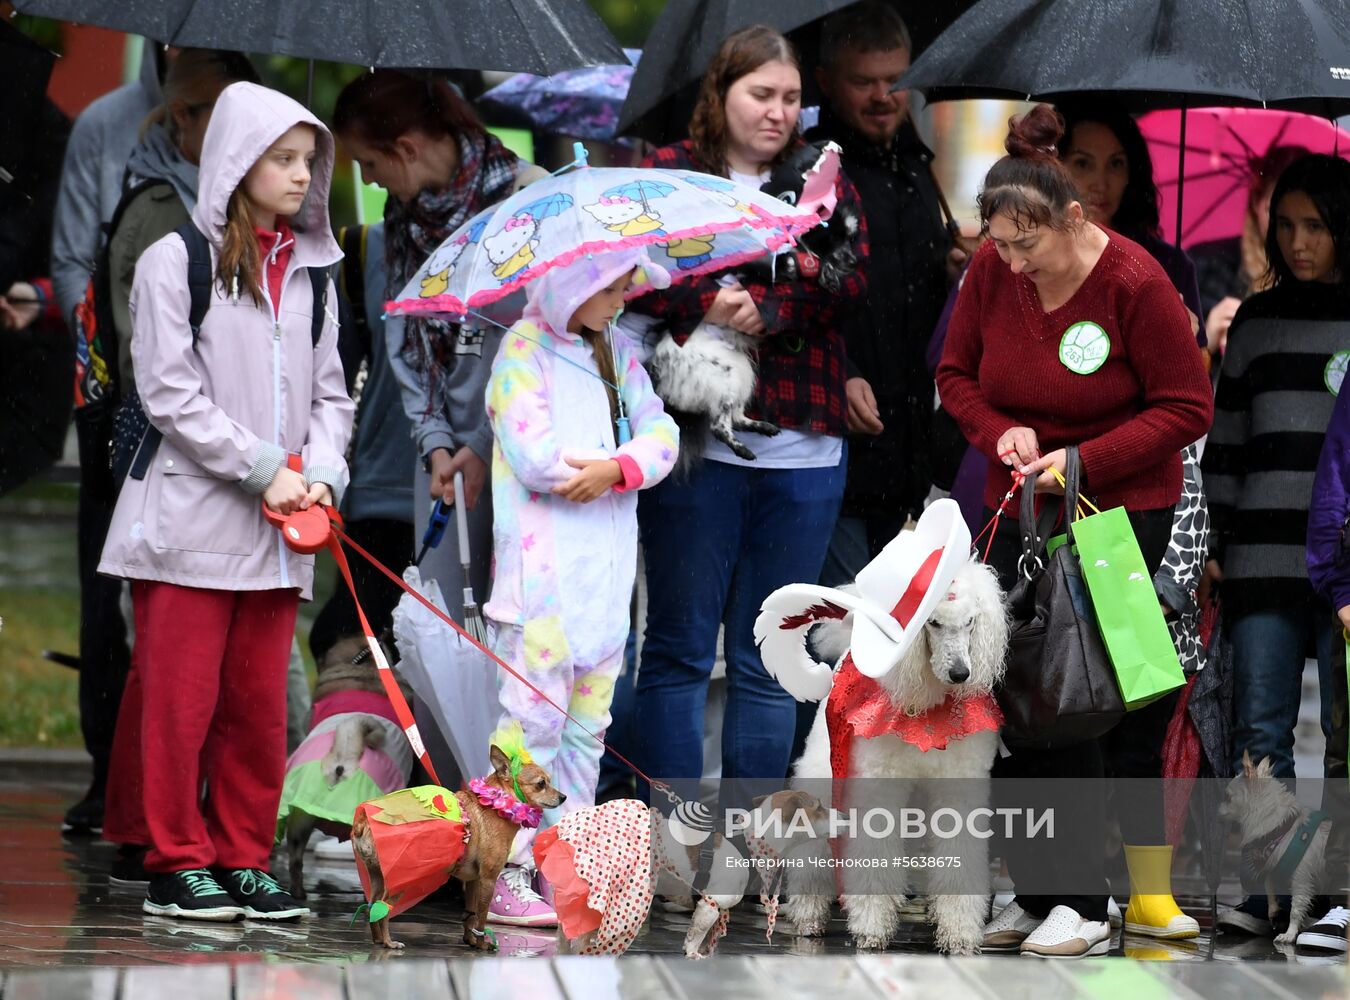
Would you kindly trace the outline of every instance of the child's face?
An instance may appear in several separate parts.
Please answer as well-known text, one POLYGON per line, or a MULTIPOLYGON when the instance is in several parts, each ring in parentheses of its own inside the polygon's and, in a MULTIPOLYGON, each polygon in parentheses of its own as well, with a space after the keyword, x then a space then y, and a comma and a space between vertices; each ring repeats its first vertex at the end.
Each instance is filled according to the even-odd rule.
POLYGON ((568 326, 570 332, 578 333, 582 328, 598 332, 603 331, 624 307, 625 295, 631 283, 633 272, 631 270, 616 278, 607 286, 594 294, 579 306, 574 313, 568 326))
POLYGON ((1335 282, 1338 278, 1335 255, 1335 247, 1331 234, 1312 199, 1303 191, 1289 191, 1282 196, 1272 215, 1279 249, 1294 277, 1301 281, 1335 282))
POLYGON ((256 207, 259 215, 259 224, 271 229, 276 223, 267 217, 294 215, 300 208, 311 182, 311 170, 315 157, 315 130, 311 125, 299 124, 286 131, 250 169, 243 180, 245 192, 256 207))

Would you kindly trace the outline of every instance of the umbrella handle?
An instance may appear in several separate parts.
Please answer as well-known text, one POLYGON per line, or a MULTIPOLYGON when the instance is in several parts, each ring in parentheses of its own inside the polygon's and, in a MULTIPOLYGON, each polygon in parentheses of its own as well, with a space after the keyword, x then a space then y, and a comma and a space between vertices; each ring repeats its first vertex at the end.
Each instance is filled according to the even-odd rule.
POLYGON ((470 561, 467 516, 465 503, 464 480, 463 473, 456 471, 453 480, 457 534, 460 560, 463 565, 468 565, 470 561))

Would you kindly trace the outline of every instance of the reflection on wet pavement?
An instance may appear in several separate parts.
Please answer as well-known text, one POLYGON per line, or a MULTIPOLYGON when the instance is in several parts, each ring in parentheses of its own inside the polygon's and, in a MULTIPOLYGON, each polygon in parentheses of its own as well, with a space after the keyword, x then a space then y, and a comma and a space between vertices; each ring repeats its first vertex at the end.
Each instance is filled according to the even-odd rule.
MULTIPOLYGON (((396 936, 408 945, 405 953, 371 950, 365 922, 351 923, 362 897, 354 866, 308 859, 305 873, 314 915, 298 924, 199 924, 145 916, 140 909, 144 889, 110 886, 107 873, 115 848, 100 841, 63 837, 58 828, 62 811, 83 789, 59 779, 19 781, 9 774, 0 788, 0 973, 4 1000, 29 996, 86 995, 124 998, 171 996, 189 989, 196 1000, 248 996, 360 997, 425 995, 542 1000, 546 996, 645 997, 773 996, 777 999, 899 996, 920 988, 932 996, 1045 997, 1252 996, 1347 996, 1343 962, 1279 951, 1268 941, 1219 936, 1210 962, 1208 940, 1169 943, 1116 935, 1114 957, 1079 963, 1042 963, 1003 957, 944 959, 932 956, 931 935, 917 906, 908 908, 903 929, 885 955, 857 955, 838 917, 824 939, 796 938, 781 921, 771 946, 765 939, 766 919, 751 901, 736 912, 715 960, 695 963, 681 957, 685 917, 655 912, 627 957, 617 960, 563 958, 550 963, 503 962, 469 951, 460 940, 460 904, 453 896, 430 900, 396 921, 396 936), (58 977, 26 975, 22 969, 63 968, 58 977), (98 967, 130 967, 122 977, 98 967)), ((556 950, 552 933, 499 927, 497 958, 552 957, 556 950)), ((1183 897, 1202 924, 1208 933, 1208 902, 1183 897)))

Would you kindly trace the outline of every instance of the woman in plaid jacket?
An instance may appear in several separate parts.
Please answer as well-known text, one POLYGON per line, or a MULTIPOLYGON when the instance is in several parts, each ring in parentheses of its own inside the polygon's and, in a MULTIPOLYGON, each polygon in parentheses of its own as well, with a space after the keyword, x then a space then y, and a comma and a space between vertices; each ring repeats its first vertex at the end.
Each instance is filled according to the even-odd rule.
MULTIPOLYGON (((796 716, 795 701, 764 671, 751 631, 761 602, 783 584, 817 580, 843 495, 846 464, 845 346, 841 332, 844 316, 864 300, 865 227, 854 247, 861 265, 832 294, 811 278, 768 284, 747 278, 703 277, 636 300, 635 308, 658 318, 680 341, 704 320, 756 337, 758 381, 748 416, 778 425, 776 437, 738 431, 757 457, 745 461, 711 436, 688 474, 673 476, 641 496, 639 521, 647 575, 648 615, 637 692, 636 725, 641 765, 657 779, 696 782, 703 772, 703 716, 719 628, 723 625, 728 690, 722 737, 722 777, 781 780, 787 772, 796 716)), ((729 35, 706 73, 690 126, 691 139, 653 152, 645 165, 702 171, 759 187, 796 146, 801 85, 797 59, 785 37, 772 29, 758 25, 729 35)), ((857 193, 841 174, 839 200, 857 206, 857 193)))

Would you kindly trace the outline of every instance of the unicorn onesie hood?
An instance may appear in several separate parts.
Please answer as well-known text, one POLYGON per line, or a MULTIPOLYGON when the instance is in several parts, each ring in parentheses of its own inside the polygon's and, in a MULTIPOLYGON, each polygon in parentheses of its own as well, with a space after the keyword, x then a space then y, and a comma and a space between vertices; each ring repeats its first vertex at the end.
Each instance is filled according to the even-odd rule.
POLYGON ((631 440, 620 445, 590 344, 566 328, 580 304, 634 268, 633 291, 666 286, 670 276, 640 249, 585 257, 553 269, 526 286, 527 304, 523 317, 505 336, 494 361, 486 401, 495 434, 493 470, 495 580, 485 612, 493 620, 523 628, 526 667, 545 670, 562 661, 596 662, 623 646, 629 628, 628 609, 636 567, 636 490, 658 484, 672 469, 678 447, 678 430, 654 392, 631 342, 612 326, 605 337, 613 346, 619 393, 630 422, 631 440), (561 499, 549 492, 578 473, 565 459, 618 459, 625 479, 589 505, 561 499))

